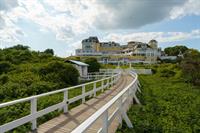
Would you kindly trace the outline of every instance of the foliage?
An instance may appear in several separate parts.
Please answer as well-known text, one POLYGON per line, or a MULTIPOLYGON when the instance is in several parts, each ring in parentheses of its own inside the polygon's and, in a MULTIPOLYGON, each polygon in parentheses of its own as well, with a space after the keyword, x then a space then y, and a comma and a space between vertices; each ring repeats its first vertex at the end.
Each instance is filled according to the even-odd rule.
POLYGON ((43 67, 39 69, 39 74, 43 75, 42 76, 42 79, 49 81, 51 81, 55 83, 64 83, 64 84, 60 86, 62 87, 72 85, 76 85, 78 83, 78 79, 79 73, 78 75, 78 70, 75 68, 70 64, 60 62, 56 61, 54 61, 49 63, 43 67))
POLYGON ((5 73, 6 73, 11 70, 12 66, 13 65, 9 62, 7 61, 4 61, 0 62, 0 74, 5 73))
POLYGON ((44 52, 44 53, 54 55, 54 53, 53 49, 46 49, 44 52))
POLYGON ((194 84, 195 85, 200 85, 200 52, 196 50, 192 49, 189 50, 185 53, 184 58, 181 63, 181 65, 183 72, 185 78, 187 82, 190 82, 194 84))
POLYGON ((164 49, 164 52, 170 56, 177 56, 181 51, 183 54, 189 49, 185 46, 179 45, 181 46, 168 47, 164 49))
POLYGON ((142 93, 138 93, 137 95, 139 98, 142 105, 136 105, 132 106, 128 112, 129 117, 134 126, 134 129, 129 129, 123 121, 122 127, 118 129, 117 133, 191 133, 195 133, 200 132, 200 115, 199 111, 200 107, 200 88, 196 86, 192 86, 184 82, 182 78, 180 78, 180 74, 181 70, 177 65, 167 64, 163 64, 156 68, 157 73, 153 75, 140 75, 139 77, 142 88, 141 86, 142 93), (164 69, 169 69, 177 73, 171 77, 161 77, 160 72, 164 69))
POLYGON ((174 71, 167 69, 163 69, 162 71, 161 69, 160 76, 163 77, 173 77, 176 73, 174 71))
POLYGON ((88 58, 83 61, 88 64, 89 64, 88 71, 91 72, 95 72, 99 71, 100 67, 100 62, 99 64, 96 58, 88 58))
POLYGON ((81 58, 77 56, 70 56, 65 59, 67 60, 72 60, 81 61, 81 58))
MULTIPOLYGON (((0 51, 0 103, 1 103, 17 99, 39 94, 51 91, 78 84, 78 77, 79 75, 77 70, 70 64, 64 62, 64 59, 53 56, 52 50, 48 49, 43 52, 32 51, 26 46, 19 45, 1 50, 0 51)), ((30 103, 25 102, 24 104, 17 104, 9 107, 1 108, 0 111, 0 125, 11 121, 29 114, 30 112, 30 103)), ((57 102, 61 99, 63 99, 63 94, 55 95, 51 97, 45 97, 38 101, 38 109, 42 109, 43 107, 47 107, 57 102)), ((10 132, 27 132, 30 128, 30 124, 26 124, 10 132)), ((59 114, 59 110, 43 117, 39 121, 39 123, 43 122, 47 120, 51 117, 59 114)))

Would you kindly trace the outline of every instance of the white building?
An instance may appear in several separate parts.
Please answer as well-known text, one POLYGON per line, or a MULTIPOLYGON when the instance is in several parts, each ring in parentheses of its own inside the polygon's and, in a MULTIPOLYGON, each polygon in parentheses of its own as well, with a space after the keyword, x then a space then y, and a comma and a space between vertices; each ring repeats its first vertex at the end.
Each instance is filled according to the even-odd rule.
POLYGON ((152 40, 147 44, 148 43, 136 42, 134 41, 128 42, 127 47, 122 51, 122 55, 123 54, 131 56, 137 56, 152 57, 160 57, 161 55, 161 50, 162 49, 158 48, 157 42, 156 40, 152 40))
POLYGON ((66 62, 70 63, 79 71, 80 77, 87 77, 88 73, 88 67, 89 65, 83 62, 72 60, 67 60, 66 62))

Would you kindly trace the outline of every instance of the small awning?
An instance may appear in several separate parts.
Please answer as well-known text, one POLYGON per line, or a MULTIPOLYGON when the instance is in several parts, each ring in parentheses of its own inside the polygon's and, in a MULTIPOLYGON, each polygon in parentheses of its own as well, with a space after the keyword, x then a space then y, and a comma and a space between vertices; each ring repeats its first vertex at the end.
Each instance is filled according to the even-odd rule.
POLYGON ((89 65, 83 62, 78 61, 74 60, 68 60, 65 62, 67 62, 78 65, 79 66, 89 66, 89 65))

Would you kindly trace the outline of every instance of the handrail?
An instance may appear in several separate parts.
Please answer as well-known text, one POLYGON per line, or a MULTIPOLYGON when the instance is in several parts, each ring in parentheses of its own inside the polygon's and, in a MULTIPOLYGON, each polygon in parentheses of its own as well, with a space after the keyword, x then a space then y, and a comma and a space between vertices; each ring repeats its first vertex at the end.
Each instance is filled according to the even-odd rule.
POLYGON ((129 103, 132 99, 133 98, 135 98, 136 101, 139 105, 139 101, 137 98, 135 92, 139 89, 139 85, 138 76, 136 73, 132 72, 131 73, 131 74, 134 78, 134 80, 125 88, 112 99, 106 104, 97 111, 80 125, 71 132, 74 133, 82 133, 86 131, 89 127, 96 122, 98 118, 103 117, 103 122, 102 128, 100 128, 98 132, 100 132, 107 133, 108 131, 109 124, 110 124, 116 115, 117 114, 122 115, 122 116, 125 120, 125 121, 129 127, 132 127, 132 125, 126 114, 125 110, 123 108, 123 104, 128 100, 129 103), (110 117, 108 117, 108 111, 111 106, 118 101, 118 106, 116 110, 114 111, 110 117), (124 99, 123 97, 127 92, 128 94, 128 96, 124 99))
POLYGON ((30 107, 31 113, 28 115, 23 117, 5 124, 0 126, 0 133, 2 133, 13 129, 26 123, 31 122, 32 124, 32 130, 35 130, 37 127, 37 118, 56 110, 56 109, 60 109, 63 108, 64 113, 68 112, 68 106, 69 104, 81 99, 82 99, 82 103, 84 103, 87 96, 92 95, 96 96, 96 92, 100 90, 104 90, 106 88, 110 86, 112 86, 117 82, 120 77, 121 73, 118 73, 109 77, 94 81, 79 85, 66 88, 37 95, 8 102, 0 104, 0 108, 6 107, 12 105, 23 102, 30 101, 31 105, 31 109, 30 107), (42 110, 37 111, 37 100, 38 98, 54 94, 61 93, 59 92, 64 92, 63 101, 57 104, 55 104, 46 108, 42 110), (79 95, 72 98, 68 98, 68 91, 73 89, 76 88, 80 88, 78 87, 82 87, 82 93, 79 95), (93 84, 93 89, 89 91, 85 92, 85 86, 92 84, 93 84), (101 82, 101 86, 97 88, 96 85, 97 82, 101 82), (106 83, 106 84, 103 83, 107 82, 106 83))

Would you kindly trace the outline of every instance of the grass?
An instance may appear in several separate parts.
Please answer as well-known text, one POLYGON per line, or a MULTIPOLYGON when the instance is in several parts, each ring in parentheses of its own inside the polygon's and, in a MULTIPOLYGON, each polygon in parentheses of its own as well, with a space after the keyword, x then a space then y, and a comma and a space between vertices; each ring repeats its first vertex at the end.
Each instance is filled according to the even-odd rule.
POLYGON ((178 73, 172 77, 163 77, 159 74, 149 75, 147 76, 143 75, 139 76, 140 81, 142 86, 142 93, 137 95, 141 101, 142 105, 136 105, 132 106, 128 112, 128 115, 135 128, 129 129, 123 121, 122 127, 118 129, 117 133, 200 133, 200 87, 194 86, 184 83, 182 79, 176 75, 180 74, 175 70, 178 73))

